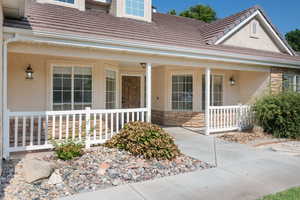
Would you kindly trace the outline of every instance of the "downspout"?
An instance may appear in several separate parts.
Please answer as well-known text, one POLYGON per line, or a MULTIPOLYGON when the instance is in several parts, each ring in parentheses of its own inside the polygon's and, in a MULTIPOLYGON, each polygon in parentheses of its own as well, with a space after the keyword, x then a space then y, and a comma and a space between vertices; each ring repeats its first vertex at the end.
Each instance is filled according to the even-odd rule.
POLYGON ((3 157, 4 159, 8 159, 9 155, 9 150, 8 152, 9 146, 9 123, 7 101, 7 87, 8 63, 8 44, 12 42, 14 42, 18 40, 14 35, 12 38, 7 38, 9 39, 4 40, 3 45, 3 58, 2 77, 2 85, 1 89, 2 97, 2 128, 3 148, 3 157))

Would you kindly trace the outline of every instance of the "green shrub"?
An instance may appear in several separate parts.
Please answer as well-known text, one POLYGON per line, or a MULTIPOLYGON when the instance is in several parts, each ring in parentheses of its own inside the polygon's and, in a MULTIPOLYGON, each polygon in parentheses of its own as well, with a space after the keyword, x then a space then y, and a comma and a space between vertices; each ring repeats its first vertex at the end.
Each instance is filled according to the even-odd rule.
POLYGON ((111 148, 116 148, 127 151, 131 153, 136 156, 142 156, 147 159, 167 160, 166 159, 170 160, 181 154, 178 148, 174 143, 174 139, 167 133, 161 128, 159 126, 148 123, 138 122, 132 122, 125 125, 123 129, 111 139, 105 143, 105 146, 111 148))
POLYGON ((84 152, 83 150, 84 146, 82 143, 73 141, 71 140, 67 140, 69 141, 63 141, 59 142, 57 141, 53 142, 54 148, 55 146, 54 150, 57 157, 58 158, 62 160, 71 160, 77 157, 81 157, 82 156, 84 152))
POLYGON ((253 107, 255 113, 256 123, 262 127, 265 131, 277 137, 284 138, 300 139, 300 94, 293 92, 284 92, 279 94, 266 96, 257 101, 253 107))

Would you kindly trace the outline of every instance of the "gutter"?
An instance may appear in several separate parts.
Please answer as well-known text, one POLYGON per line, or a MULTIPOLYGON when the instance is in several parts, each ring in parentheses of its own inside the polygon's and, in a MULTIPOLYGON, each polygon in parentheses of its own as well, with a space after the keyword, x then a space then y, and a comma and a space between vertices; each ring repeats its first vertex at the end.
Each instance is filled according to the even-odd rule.
POLYGON ((35 31, 22 29, 18 28, 4 27, 4 33, 16 33, 18 38, 25 42, 29 42, 46 43, 50 44, 77 47, 93 48, 97 49, 117 51, 133 53, 140 53, 149 55, 153 55, 173 57, 181 57, 190 59, 207 60, 212 60, 222 62, 228 62, 248 64, 266 66, 279 67, 300 68, 300 61, 289 60, 285 59, 259 56, 255 56, 209 49, 199 49, 182 47, 165 45, 134 41, 124 40, 109 38, 97 38, 97 39, 85 36, 75 36, 72 34, 64 34, 45 31, 35 31))

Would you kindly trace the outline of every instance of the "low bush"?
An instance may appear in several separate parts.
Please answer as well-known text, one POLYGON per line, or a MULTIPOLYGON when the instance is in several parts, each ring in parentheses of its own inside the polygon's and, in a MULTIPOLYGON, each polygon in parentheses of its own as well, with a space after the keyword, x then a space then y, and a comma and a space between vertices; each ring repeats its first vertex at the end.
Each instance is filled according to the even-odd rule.
POLYGON ((255 113, 256 123, 264 129, 268 133, 272 134, 277 137, 284 138, 300 139, 300 94, 293 92, 284 92, 279 94, 266 96, 258 100, 253 107, 255 113))
POLYGON ((174 143, 174 139, 167 133, 161 128, 159 126, 148 123, 138 122, 132 122, 127 124, 126 124, 122 130, 108 141, 105 144, 106 147, 112 148, 116 148, 127 151, 131 153, 136 156, 142 156, 147 159, 167 160, 166 159, 170 160, 181 154, 178 148, 174 143))
POLYGON ((55 141, 53 142, 54 148, 55 153, 57 157, 58 158, 62 160, 71 160, 77 157, 81 157, 82 156, 84 152, 83 150, 84 146, 82 143, 73 141, 71 140, 67 140, 69 141, 55 141))

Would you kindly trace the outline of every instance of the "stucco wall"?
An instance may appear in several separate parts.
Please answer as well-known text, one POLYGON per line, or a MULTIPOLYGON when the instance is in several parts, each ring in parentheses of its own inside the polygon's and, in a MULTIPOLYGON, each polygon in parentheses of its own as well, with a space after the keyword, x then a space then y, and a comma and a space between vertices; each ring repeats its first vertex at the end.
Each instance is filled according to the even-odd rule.
MULTIPOLYGON (((0 103, 0 175, 1 177, 2 169, 2 146, 3 148, 2 141, 3 137, 2 132, 2 126, 3 128, 2 119, 2 86, 2 78, 1 79, 0 84, 0 103)), ((1 76, 2 77, 2 63, 3 63, 2 58, 2 53, 3 29, 3 16, 2 1, 0 1, 0 78, 1 76)))
POLYGON ((251 24, 252 20, 230 37, 230 38, 223 42, 223 44, 233 46, 249 48, 262 50, 276 52, 280 52, 280 50, 271 38, 263 27, 259 24, 258 28, 257 29, 257 37, 252 37, 250 33, 251 33, 251 24))

